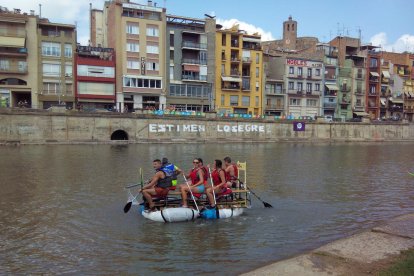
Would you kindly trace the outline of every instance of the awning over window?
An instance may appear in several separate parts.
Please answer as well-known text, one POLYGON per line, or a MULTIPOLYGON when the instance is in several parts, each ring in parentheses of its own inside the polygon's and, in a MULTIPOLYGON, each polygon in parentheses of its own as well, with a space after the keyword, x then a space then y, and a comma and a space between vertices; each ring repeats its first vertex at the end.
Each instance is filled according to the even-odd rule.
POLYGON ((338 86, 331 84, 327 84, 325 85, 329 90, 334 91, 335 91, 339 90, 338 86))
POLYGON ((371 76, 378 77, 379 77, 379 74, 376 72, 370 72, 371 76))
POLYGON ((386 78, 390 78, 390 74, 389 71, 382 71, 382 75, 386 78))
POLYGON ((369 116, 369 114, 365 112, 355 112, 353 113, 357 116, 363 116, 361 117, 369 116))
POLYGON ((240 78, 228 77, 222 76, 222 80, 224 81, 231 82, 242 82, 242 79, 240 78))
POLYGON ((200 72, 200 66, 196 65, 184 65, 184 71, 199 72, 200 72))
POLYGON ((0 36, 0 47, 11 47, 20 48, 24 48, 25 44, 25 38, 17 37, 12 37, 0 36))
POLYGON ((380 98, 381 104, 384 105, 385 105, 386 101, 386 99, 384 98, 380 98))

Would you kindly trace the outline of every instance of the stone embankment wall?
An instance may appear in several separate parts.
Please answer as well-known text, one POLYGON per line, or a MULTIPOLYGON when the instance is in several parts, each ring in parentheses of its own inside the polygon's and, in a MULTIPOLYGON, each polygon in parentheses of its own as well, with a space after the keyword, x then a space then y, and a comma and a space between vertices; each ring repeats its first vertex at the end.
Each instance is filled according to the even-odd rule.
POLYGON ((215 114, 209 114, 205 117, 158 116, 141 114, 100 113, 64 112, 60 113, 47 111, 40 111, 0 109, 0 144, 80 143, 112 143, 115 139, 130 143, 165 142, 179 143, 198 142, 265 142, 287 141, 300 142, 355 141, 414 141, 414 125, 407 123, 382 123, 378 124, 364 123, 326 123, 306 122, 304 131, 295 131, 293 127, 293 121, 277 122, 272 119, 232 119, 216 118, 215 114))

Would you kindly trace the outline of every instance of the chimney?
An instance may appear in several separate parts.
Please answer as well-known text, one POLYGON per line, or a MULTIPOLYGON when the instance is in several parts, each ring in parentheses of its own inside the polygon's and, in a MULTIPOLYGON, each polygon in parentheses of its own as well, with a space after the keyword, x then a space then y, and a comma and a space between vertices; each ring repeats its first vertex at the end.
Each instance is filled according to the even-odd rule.
POLYGON ((148 0, 148 6, 152 6, 152 0, 148 0))

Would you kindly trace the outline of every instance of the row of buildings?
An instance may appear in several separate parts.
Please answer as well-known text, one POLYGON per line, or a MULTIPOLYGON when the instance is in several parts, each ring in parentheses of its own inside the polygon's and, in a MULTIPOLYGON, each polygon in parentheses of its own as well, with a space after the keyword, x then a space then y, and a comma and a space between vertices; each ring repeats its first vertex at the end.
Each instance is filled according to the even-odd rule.
POLYGON ((0 104, 4 106, 46 109, 54 105, 65 104, 68 108, 99 109, 115 109, 122 112, 140 109, 186 110, 273 116, 294 118, 309 116, 331 115, 336 118, 350 119, 356 117, 389 118, 413 120, 414 109, 413 72, 414 54, 385 52, 372 45, 364 44, 357 38, 338 36, 328 43, 322 43, 315 37, 297 37, 298 23, 290 17, 283 24, 283 39, 272 41, 262 41, 260 34, 248 34, 237 25, 227 29, 217 23, 214 17, 208 16, 202 19, 167 14, 165 9, 150 1, 143 3, 133 3, 127 0, 106 1, 102 9, 90 8, 90 46, 77 45, 75 25, 54 23, 31 12, 23 13, 18 9, 10 10, 0 7, 0 104))

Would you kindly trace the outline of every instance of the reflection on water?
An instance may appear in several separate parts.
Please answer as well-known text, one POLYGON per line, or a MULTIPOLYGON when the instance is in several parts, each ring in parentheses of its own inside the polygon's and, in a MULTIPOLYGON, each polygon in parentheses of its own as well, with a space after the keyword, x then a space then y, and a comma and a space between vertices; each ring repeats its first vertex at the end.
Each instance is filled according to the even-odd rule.
POLYGON ((397 215, 414 212, 414 177, 408 175, 406 170, 412 170, 413 144, 279 144, 137 145, 120 146, 98 145, 0 147, 1 200, 0 205, 0 265, 4 274, 22 273, 125 274, 129 273, 142 275, 159 274, 189 275, 194 274, 236 274, 316 247, 327 242, 351 234, 397 215), (146 220, 133 209, 126 215, 121 211, 127 199, 123 186, 139 181, 138 170, 141 166, 147 179, 152 173, 151 160, 165 156, 187 171, 194 157, 202 157, 207 163, 229 155, 235 160, 248 161, 248 185, 267 202, 271 203, 275 208, 263 208, 263 204, 257 201, 242 217, 216 221, 198 221, 186 223, 162 224, 146 220))

